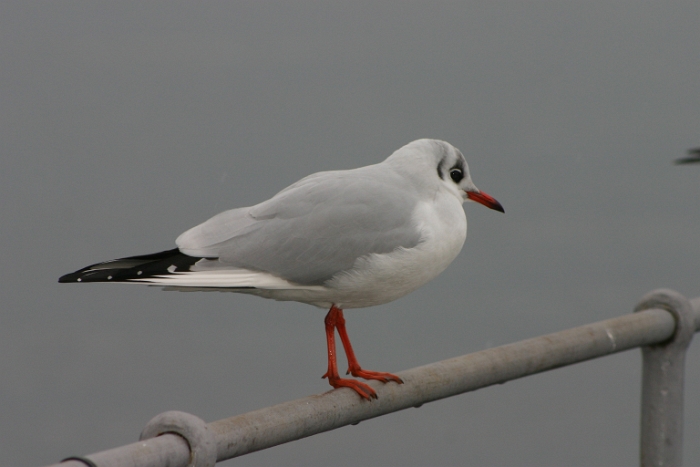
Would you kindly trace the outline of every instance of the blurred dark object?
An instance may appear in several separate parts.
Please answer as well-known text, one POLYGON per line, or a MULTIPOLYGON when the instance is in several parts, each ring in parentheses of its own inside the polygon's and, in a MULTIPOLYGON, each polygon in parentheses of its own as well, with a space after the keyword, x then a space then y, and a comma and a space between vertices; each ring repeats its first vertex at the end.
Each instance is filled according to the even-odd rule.
POLYGON ((688 151, 688 157, 680 158, 675 160, 675 164, 679 165, 684 164, 696 163, 700 163, 700 147, 696 148, 690 149, 688 151))

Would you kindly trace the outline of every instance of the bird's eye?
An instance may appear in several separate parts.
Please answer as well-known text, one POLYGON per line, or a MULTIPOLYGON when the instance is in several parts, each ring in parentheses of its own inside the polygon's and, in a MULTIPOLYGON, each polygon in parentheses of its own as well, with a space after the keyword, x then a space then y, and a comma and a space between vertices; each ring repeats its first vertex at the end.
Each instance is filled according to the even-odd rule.
POLYGON ((456 183, 458 183, 462 180, 464 176, 462 170, 455 168, 450 171, 450 176, 452 180, 456 183))

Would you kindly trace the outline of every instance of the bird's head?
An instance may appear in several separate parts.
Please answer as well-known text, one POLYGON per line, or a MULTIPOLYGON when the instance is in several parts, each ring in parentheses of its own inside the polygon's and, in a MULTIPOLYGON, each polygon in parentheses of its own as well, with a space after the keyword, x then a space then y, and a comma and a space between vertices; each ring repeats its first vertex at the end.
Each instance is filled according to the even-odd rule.
POLYGON ((476 202, 496 211, 504 212, 504 208, 496 199, 477 188, 471 179, 467 162, 459 150, 447 142, 433 139, 421 139, 412 142, 396 151, 385 161, 417 185, 429 189, 436 187, 445 189, 456 196, 461 202, 470 201, 476 202))

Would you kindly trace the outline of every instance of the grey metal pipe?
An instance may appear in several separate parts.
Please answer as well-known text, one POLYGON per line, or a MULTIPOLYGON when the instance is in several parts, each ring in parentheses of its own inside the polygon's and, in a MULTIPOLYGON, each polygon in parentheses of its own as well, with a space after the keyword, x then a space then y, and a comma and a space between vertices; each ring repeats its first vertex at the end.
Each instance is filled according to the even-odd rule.
MULTIPOLYGON (((99 467, 186 467, 190 461, 190 452, 188 444, 182 437, 174 434, 165 434, 158 437, 126 445, 86 456, 92 462, 99 467)), ((54 467, 85 467, 89 464, 75 460, 54 464, 54 467)))
POLYGON ((689 301, 695 317, 695 332, 699 332, 700 330, 700 297, 695 297, 697 298, 690 299, 689 301))
POLYGON ((684 382, 685 355, 696 329, 696 317, 691 304, 686 298, 674 291, 662 289, 647 294, 637 307, 636 311, 652 308, 660 308, 668 310, 676 320, 676 330, 668 341, 659 344, 642 346, 643 363, 642 380, 640 454, 640 463, 641 467, 664 466, 673 467, 682 465, 684 382))
POLYGON ((216 435, 219 461, 228 459, 407 408, 420 406, 425 403, 567 365, 649 344, 661 342, 670 338, 675 331, 675 322, 671 314, 664 310, 656 309, 636 313, 450 359, 397 373, 406 383, 402 385, 369 382, 380 397, 370 403, 360 400, 352 390, 338 390, 289 402, 211 423, 210 427, 216 435))
MULTIPOLYGON (((351 389, 339 389, 266 408, 210 423, 208 427, 216 439, 217 460, 221 461, 407 408, 420 406, 425 403, 567 365, 634 348, 664 342, 674 335, 677 323, 672 314, 664 309, 649 309, 643 311, 438 362, 398 373, 406 384, 368 382, 378 393, 380 399, 369 402, 360 400, 351 389)), ((186 443, 176 435, 167 434, 152 439, 88 456, 100 467, 128 466, 133 467, 185 467, 190 461, 186 443), (153 452, 169 451, 167 460, 158 460, 155 454, 142 455, 139 451, 141 443, 148 443, 153 452)), ((700 325, 700 298, 695 308, 697 329, 700 325)), ((59 464, 66 467, 85 467, 82 463, 71 462, 59 464)))

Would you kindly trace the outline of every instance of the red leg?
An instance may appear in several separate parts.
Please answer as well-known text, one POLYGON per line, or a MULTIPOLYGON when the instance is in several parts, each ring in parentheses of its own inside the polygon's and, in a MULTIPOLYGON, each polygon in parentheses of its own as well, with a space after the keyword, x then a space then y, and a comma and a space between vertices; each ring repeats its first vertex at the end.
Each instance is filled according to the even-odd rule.
POLYGON ((403 382, 398 376, 385 372, 379 372, 367 370, 363 370, 360 366, 357 360, 350 342, 345 326, 345 322, 342 310, 338 309, 338 316, 336 322, 336 326, 348 360, 348 370, 346 374, 351 374, 356 377, 360 377, 366 379, 373 379, 381 381, 385 383, 392 381, 402 384, 403 382))
POLYGON ((348 372, 357 377, 361 377, 367 379, 376 379, 386 383, 391 380, 401 383, 404 382, 396 376, 388 373, 377 372, 362 370, 357 361, 350 343, 345 327, 345 321, 343 315, 342 310, 333 305, 329 311, 325 319, 325 327, 327 340, 328 354, 328 371, 323 376, 323 378, 328 378, 329 382, 334 388, 343 387, 349 387, 355 390, 361 397, 366 399, 377 398, 376 392, 371 387, 364 383, 355 380, 340 378, 337 367, 335 340, 335 329, 337 328, 348 359, 349 368, 348 372))
POLYGON ((328 371, 323 376, 323 378, 328 378, 329 384, 335 388, 344 387, 349 387, 355 390, 362 398, 366 399, 377 398, 376 392, 371 387, 364 383, 355 380, 340 378, 337 367, 335 340, 335 330, 337 323, 338 312, 342 319, 342 310, 332 306, 325 319, 325 327, 327 340, 328 354, 328 371))

